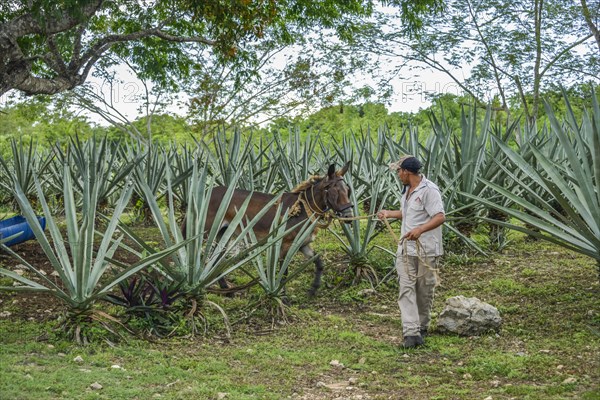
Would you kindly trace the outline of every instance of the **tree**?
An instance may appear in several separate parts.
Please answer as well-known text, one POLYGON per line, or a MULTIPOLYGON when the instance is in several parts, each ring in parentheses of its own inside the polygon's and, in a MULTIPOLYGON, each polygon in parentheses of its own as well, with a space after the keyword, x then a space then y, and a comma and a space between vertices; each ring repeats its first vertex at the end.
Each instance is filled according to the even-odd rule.
POLYGON ((588 7, 584 1, 580 4, 564 0, 529 0, 522 2, 503 0, 492 1, 478 0, 453 0, 447 2, 443 18, 425 17, 420 35, 412 40, 408 40, 394 18, 380 18, 358 43, 360 49, 374 57, 379 57, 380 65, 391 64, 393 69, 383 71, 384 79, 403 74, 408 70, 415 75, 414 68, 426 68, 442 72, 452 79, 464 93, 470 94, 481 103, 497 101, 497 108, 509 112, 509 104, 512 97, 517 95, 529 120, 533 121, 537 117, 540 103, 540 92, 551 83, 569 85, 575 82, 599 81, 600 71, 600 59, 593 38, 597 33, 594 23, 600 17, 600 3, 593 7, 588 7))
POLYGON ((4 2, 0 7, 0 95, 13 88, 28 94, 55 94, 77 87, 83 83, 94 66, 108 54, 113 53, 127 57, 132 63, 167 86, 176 84, 162 74, 163 69, 184 77, 194 70, 189 67, 201 63, 208 48, 220 62, 234 59, 252 62, 253 56, 244 50, 247 44, 269 35, 286 44, 295 40, 292 27, 305 27, 315 26, 334 27, 348 15, 360 16, 370 13, 371 2, 358 0, 346 1, 329 0, 317 2, 303 0, 273 1, 219 0, 207 2, 190 0, 180 1, 170 0, 153 2, 151 8, 143 0, 119 0, 115 1, 93 0, 33 0, 28 2, 14 1, 4 2))
MULTIPOLYGON (((194 109, 202 120, 215 121, 257 112, 256 108, 266 108, 271 119, 275 105, 281 106, 279 112, 296 108, 301 103, 323 94, 323 86, 329 89, 328 97, 336 95, 345 82, 335 76, 346 76, 344 68, 331 69, 332 75, 323 74, 316 79, 321 64, 327 57, 299 57, 274 74, 259 72, 271 55, 305 39, 309 35, 324 29, 334 40, 349 41, 362 29, 361 19, 370 15, 376 3, 400 7, 407 32, 414 32, 421 27, 423 14, 439 9, 442 0, 381 0, 326 0, 317 2, 310 0, 217 0, 208 2, 181 0, 154 1, 149 9, 144 0, 34 0, 27 2, 14 0, 0 4, 0 96, 13 88, 28 95, 61 93, 81 86, 91 73, 108 75, 111 67, 126 61, 140 79, 150 82, 159 93, 176 92, 182 88, 195 93, 194 109), (216 87, 217 91, 206 108, 206 93, 216 87), (281 95, 290 87, 296 91, 293 97, 281 95), (215 101, 214 97, 224 93, 230 94, 215 101), (333 77, 327 82, 322 82, 322 77, 333 77)), ((333 67, 339 66, 340 61, 329 53, 329 58, 333 67)))

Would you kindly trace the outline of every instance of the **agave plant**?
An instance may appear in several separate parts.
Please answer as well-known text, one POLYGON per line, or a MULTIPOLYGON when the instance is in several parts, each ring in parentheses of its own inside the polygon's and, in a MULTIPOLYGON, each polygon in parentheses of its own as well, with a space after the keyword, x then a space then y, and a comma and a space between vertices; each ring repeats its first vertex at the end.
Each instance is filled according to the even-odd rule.
POLYGON ((278 179, 279 175, 279 166, 282 158, 281 154, 268 153, 274 146, 274 138, 266 143, 261 136, 256 144, 250 148, 249 159, 247 165, 249 170, 248 174, 253 178, 249 190, 253 191, 257 191, 265 193, 271 193, 277 190, 278 179))
MULTIPOLYGON (((193 307, 190 313, 192 330, 197 330, 195 318, 196 313, 202 322, 207 323, 197 303, 211 305, 219 310, 227 322, 227 316, 220 306, 206 298, 207 289, 219 280, 247 263, 276 240, 278 236, 269 236, 247 248, 239 248, 244 242, 244 238, 258 221, 277 200, 276 197, 250 221, 244 221, 244 214, 251 197, 241 206, 235 218, 228 222, 227 228, 223 229, 226 208, 232 198, 236 184, 242 171, 237 172, 232 178, 211 226, 207 225, 208 204, 216 180, 209 178, 209 165, 205 163, 201 166, 194 162, 185 217, 185 233, 181 228, 172 205, 174 195, 171 170, 167 167, 167 192, 168 200, 167 221, 163 218, 163 213, 151 190, 146 184, 142 183, 142 187, 156 223, 167 246, 171 247, 184 242, 184 237, 190 238, 188 243, 182 247, 167 260, 161 262, 160 267, 169 278, 177 282, 183 282, 182 289, 191 300, 193 307)), ((150 254, 157 251, 146 244, 141 239, 130 233, 133 238, 150 254)))
POLYGON ((195 160, 194 157, 194 150, 187 145, 177 146, 172 143, 167 158, 171 163, 171 170, 175 176, 172 183, 174 198, 178 204, 177 208, 183 212, 187 209, 187 198, 189 197, 190 185, 190 178, 195 160))
POLYGON ((98 206, 101 212, 106 212, 114 206, 112 201, 116 194, 122 187, 126 179, 136 165, 142 161, 142 155, 137 154, 128 159, 120 156, 120 142, 111 142, 106 136, 99 140, 95 136, 83 142, 76 136, 71 138, 67 151, 63 152, 59 146, 55 146, 56 162, 52 164, 48 181, 51 187, 49 191, 62 198, 65 176, 63 169, 63 165, 69 165, 72 184, 76 193, 83 193, 85 183, 84 178, 90 176, 94 181, 98 192, 97 197, 98 206))
POLYGON ((65 201, 66 238, 61 232, 57 221, 53 218, 38 178, 33 177, 37 196, 45 215, 50 238, 46 236, 39 223, 35 212, 17 178, 13 180, 13 193, 25 217, 61 283, 56 283, 47 277, 45 273, 27 262, 24 258, 7 247, 2 245, 3 249, 16 258, 29 269, 39 282, 0 267, 0 274, 10 277, 19 283, 19 286, 0 287, 0 290, 32 291, 48 293, 63 301, 67 308, 67 314, 64 327, 79 343, 87 343, 84 327, 92 320, 106 321, 107 315, 92 308, 94 303, 106 296, 112 288, 140 270, 177 250, 178 245, 156 253, 132 265, 125 265, 122 271, 110 279, 101 280, 111 265, 110 261, 123 239, 123 234, 115 239, 120 217, 128 202, 132 192, 132 183, 128 182, 123 189, 104 231, 100 245, 96 249, 95 241, 98 236, 95 227, 101 182, 94 177, 92 165, 84 169, 88 173, 82 177, 82 198, 79 204, 75 199, 75 186, 72 180, 70 168, 65 164, 63 168, 64 174, 63 194, 65 201))
MULTIPOLYGON (((272 160, 279 154, 277 166, 280 176, 279 180, 282 185, 281 189, 289 191, 293 189, 296 184, 303 181, 310 176, 315 164, 317 155, 317 146, 320 142, 319 137, 307 136, 305 141, 302 141, 299 130, 297 129, 290 133, 289 141, 284 141, 282 137, 277 134, 274 141, 275 143, 274 151, 277 152, 271 156, 272 160)), ((325 163, 319 165, 325 165, 325 163)))
MULTIPOLYGON (((0 181, 0 185, 8 193, 12 192, 11 182, 16 180, 28 199, 35 203, 35 177, 41 177, 52 161, 52 154, 38 151, 37 145, 31 139, 27 145, 21 140, 17 142, 14 138, 11 141, 12 159, 6 160, 0 154, 0 164, 3 170, 2 173, 4 175, 0 181)), ((18 209, 18 203, 15 201, 11 201, 12 208, 18 209)))
MULTIPOLYGON (((376 217, 377 212, 381 209, 381 205, 385 204, 390 188, 387 170, 387 166, 380 166, 376 179, 370 183, 370 190, 368 191, 371 199, 382 199, 380 204, 376 201, 369 201, 370 206, 368 210, 368 215, 365 222, 358 219, 353 220, 350 224, 343 223, 341 224, 343 236, 332 230, 333 235, 342 243, 342 248, 348 256, 350 265, 353 269, 354 277, 355 281, 365 278, 374 286, 378 281, 378 277, 369 260, 369 254, 374 248, 372 241, 380 231, 376 229, 378 221, 376 217)), ((350 195, 352 204, 354 204, 354 215, 359 215, 357 196, 357 191, 353 190, 353 182, 347 182, 350 189, 350 195)))
POLYGON ((158 145, 150 143, 147 144, 140 141, 138 143, 125 149, 126 155, 123 156, 124 159, 134 159, 142 154, 141 162, 135 164, 132 171, 134 186, 133 204, 135 216, 137 220, 145 224, 151 224, 152 220, 152 216, 142 185, 150 189, 155 197, 159 195, 163 188, 167 166, 170 162, 168 153, 163 148, 158 145))
MULTIPOLYGON (((258 284, 262 289, 266 297, 265 301, 274 307, 269 310, 274 320, 279 319, 286 321, 286 295, 285 290, 286 284, 306 269, 319 256, 317 255, 305 260, 290 273, 294 257, 312 233, 318 221, 307 219, 302 226, 292 242, 285 256, 281 257, 284 244, 283 238, 290 230, 286 223, 288 216, 288 209, 279 220, 273 220, 270 231, 279 239, 273 241, 271 246, 260 256, 252 260, 258 275, 258 284)), ((246 246, 250 247, 259 242, 251 229, 245 239, 246 246)), ((276 215, 283 215, 280 203, 276 215)))
POLYGON ((219 184, 226 186, 230 186, 235 178, 240 188, 251 190, 253 180, 252 176, 248 174, 246 166, 249 160, 250 150, 252 146, 252 137, 244 139, 241 130, 236 128, 230 138, 228 138, 224 129, 219 131, 214 135, 211 143, 199 143, 205 150, 211 174, 219 184), (242 175, 238 175, 241 171, 242 175))
POLYGON ((524 222, 526 226, 506 222, 490 221, 560 245, 591 257, 597 261, 600 270, 600 151, 600 109, 596 97, 592 94, 592 111, 584 113, 582 124, 577 123, 567 100, 568 119, 566 124, 560 125, 548 103, 544 102, 553 135, 557 137, 563 151, 554 153, 558 157, 554 158, 532 146, 531 150, 537 164, 536 169, 519 154, 507 145, 499 143, 500 147, 520 173, 504 165, 498 164, 515 182, 515 189, 511 191, 491 181, 482 180, 485 184, 498 193, 510 199, 518 208, 503 207, 481 197, 471 196, 489 207, 497 209, 524 222))

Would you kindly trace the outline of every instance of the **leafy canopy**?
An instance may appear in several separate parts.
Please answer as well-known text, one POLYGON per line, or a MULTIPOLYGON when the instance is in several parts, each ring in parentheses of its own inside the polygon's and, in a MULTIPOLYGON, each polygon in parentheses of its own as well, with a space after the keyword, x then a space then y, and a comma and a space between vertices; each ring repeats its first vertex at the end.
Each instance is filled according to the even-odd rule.
MULTIPOLYGON (((213 1, 177 0, 111 0, 46 0, 14 1, 0 3, 0 96, 13 88, 28 94, 53 94, 72 89, 82 84, 96 65, 101 69, 124 59, 140 70, 140 76, 146 76, 166 87, 176 89, 178 78, 190 76, 200 70, 206 59, 213 58, 223 63, 237 63, 240 67, 257 61, 250 47, 253 43, 269 40, 282 44, 291 44, 307 32, 318 27, 332 29, 340 38, 347 37, 354 27, 354 19, 370 15, 375 4, 370 0, 326 0, 317 2, 308 0, 219 0, 213 1)), ((438 3, 438 0, 421 0, 418 4, 438 3)))

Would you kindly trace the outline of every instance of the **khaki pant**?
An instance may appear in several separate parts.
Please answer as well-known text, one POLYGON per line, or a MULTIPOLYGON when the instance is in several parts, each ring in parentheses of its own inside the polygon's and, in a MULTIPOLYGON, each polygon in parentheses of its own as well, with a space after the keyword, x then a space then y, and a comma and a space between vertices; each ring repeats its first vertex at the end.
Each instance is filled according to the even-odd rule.
MULTIPOLYGON (((403 336, 418 336, 421 329, 429 329, 430 316, 434 295, 434 291, 436 283, 436 274, 415 256, 407 256, 398 252, 395 266, 398 273, 400 290, 398 303, 400 308, 403 328, 403 336)), ((439 257, 426 257, 422 259, 432 268, 437 269, 439 257)))

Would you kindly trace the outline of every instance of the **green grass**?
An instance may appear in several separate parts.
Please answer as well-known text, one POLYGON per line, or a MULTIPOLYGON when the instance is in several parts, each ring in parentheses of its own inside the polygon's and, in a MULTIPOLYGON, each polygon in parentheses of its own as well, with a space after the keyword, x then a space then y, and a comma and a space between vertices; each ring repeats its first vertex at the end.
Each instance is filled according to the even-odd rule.
MULTIPOLYGON (((258 299, 261 290, 254 288, 241 297, 227 298, 211 295, 210 299, 223 306, 232 321, 236 321, 231 339, 225 339, 220 314, 207 310, 207 318, 211 323, 208 336, 182 337, 149 342, 133 338, 111 347, 101 342, 85 347, 75 346, 52 332, 58 311, 39 301, 29 305, 24 295, 0 293, 0 311, 10 311, 12 316, 0 318, 0 394, 6 399, 217 399, 220 393, 227 393, 227 399, 305 399, 364 398, 482 399, 490 396, 494 399, 595 399, 600 397, 600 302, 595 262, 546 243, 528 243, 518 236, 506 251, 486 257, 463 254, 449 255, 442 269, 442 286, 437 289, 434 307, 434 320, 443 309, 445 299, 454 295, 474 296, 499 308, 504 320, 500 333, 479 337, 460 337, 433 333, 427 340, 427 347, 415 350, 403 350, 395 278, 380 286, 375 294, 360 296, 359 291, 371 286, 365 283, 353 285, 342 253, 327 232, 321 232, 316 247, 325 260, 324 286, 316 299, 310 299, 305 295, 313 275, 310 268, 287 288, 294 305, 288 311, 289 325, 273 324, 268 314, 260 311, 248 317, 249 305, 258 299), (90 385, 96 381, 102 385, 102 390, 91 390, 90 385), (82 364, 73 361, 78 355, 83 358, 82 364), (330 365, 335 359, 345 367, 330 365)), ((388 271, 393 260, 380 254, 376 258, 376 269, 381 278, 388 271)), ((393 242, 384 234, 376 239, 377 244, 393 249, 393 242)))

